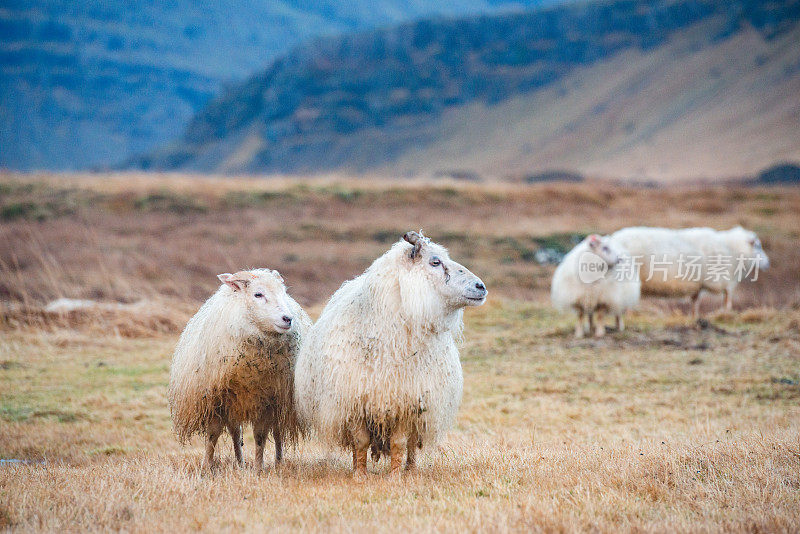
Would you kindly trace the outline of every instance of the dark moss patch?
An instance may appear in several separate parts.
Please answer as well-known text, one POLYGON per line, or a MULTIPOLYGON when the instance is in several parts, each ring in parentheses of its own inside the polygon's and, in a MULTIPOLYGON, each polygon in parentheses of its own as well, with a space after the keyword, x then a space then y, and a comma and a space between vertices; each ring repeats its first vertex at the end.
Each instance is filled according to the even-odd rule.
POLYGON ((169 212, 178 214, 199 213, 205 213, 209 208, 198 199, 193 197, 167 192, 158 192, 149 194, 139 198, 134 203, 135 209, 148 212, 169 212))
POLYGON ((36 220, 40 221, 51 217, 52 213, 45 206, 29 201, 15 202, 3 206, 0 210, 0 217, 4 220, 14 220, 18 219, 31 220, 36 220))

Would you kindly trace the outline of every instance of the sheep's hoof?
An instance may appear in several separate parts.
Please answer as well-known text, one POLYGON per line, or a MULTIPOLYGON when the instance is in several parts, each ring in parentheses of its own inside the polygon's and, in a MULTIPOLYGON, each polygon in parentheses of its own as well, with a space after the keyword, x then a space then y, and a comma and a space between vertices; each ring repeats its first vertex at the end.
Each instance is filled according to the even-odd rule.
POLYGON ((205 473, 212 473, 218 470, 220 464, 215 460, 207 461, 209 460, 204 460, 201 465, 201 471, 205 473))
POLYGON ((409 474, 413 474, 418 472, 418 468, 417 468, 416 464, 407 464, 405 468, 405 472, 409 474))
POLYGON ((222 469, 220 465, 215 465, 209 466, 204 466, 201 472, 204 475, 208 476, 213 477, 220 473, 222 469))

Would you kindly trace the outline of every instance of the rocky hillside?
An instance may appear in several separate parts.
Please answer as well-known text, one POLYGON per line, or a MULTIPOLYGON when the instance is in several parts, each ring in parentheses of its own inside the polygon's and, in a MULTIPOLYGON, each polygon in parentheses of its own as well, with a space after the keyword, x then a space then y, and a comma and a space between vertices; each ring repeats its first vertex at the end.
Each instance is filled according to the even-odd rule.
POLYGON ((722 174, 747 173, 780 158, 800 157, 800 140, 787 134, 800 128, 800 56, 797 27, 800 10, 799 0, 777 2, 705 0, 622 1, 572 4, 530 12, 411 23, 387 29, 317 40, 297 49, 210 104, 192 120, 181 140, 158 152, 134 160, 135 165, 144 168, 237 172, 271 171, 306 172, 335 169, 382 170, 393 173, 468 171, 497 175, 522 175, 554 167, 611 175, 669 178, 720 174, 719 162, 727 164, 722 174), (664 161, 679 157, 679 166, 646 164, 663 146, 668 147, 664 161), (743 156, 727 163, 730 154, 743 156))
POLYGON ((183 131, 189 118, 227 85, 265 67, 276 56, 310 37, 335 34, 403 21, 422 16, 468 14, 537 5, 543 0, 392 0, 314 1, 304 0, 197 2, 187 0, 126 2, 121 0, 12 0, 0 2, 0 167, 19 169, 76 169, 113 164, 176 138, 183 131))

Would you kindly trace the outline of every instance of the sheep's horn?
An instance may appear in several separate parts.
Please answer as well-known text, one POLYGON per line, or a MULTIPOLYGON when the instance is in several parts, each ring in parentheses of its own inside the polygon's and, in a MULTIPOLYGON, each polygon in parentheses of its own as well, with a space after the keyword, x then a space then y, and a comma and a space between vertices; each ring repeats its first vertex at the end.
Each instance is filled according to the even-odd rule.
POLYGON ((403 235, 403 239, 413 245, 413 248, 410 254, 410 258, 413 259, 416 257, 420 250, 422 245, 422 241, 421 237, 418 233, 413 231, 410 231, 403 235))

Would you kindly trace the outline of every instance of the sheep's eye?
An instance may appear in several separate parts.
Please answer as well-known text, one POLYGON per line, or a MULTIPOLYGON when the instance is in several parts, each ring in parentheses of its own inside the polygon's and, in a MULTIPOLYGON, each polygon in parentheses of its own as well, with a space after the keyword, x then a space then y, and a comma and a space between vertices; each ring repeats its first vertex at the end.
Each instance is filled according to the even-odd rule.
POLYGON ((434 267, 439 267, 437 266, 441 265, 441 260, 437 257, 435 257, 430 260, 430 265, 434 267))
POLYGON ((259 292, 260 293, 255 293, 254 296, 256 298, 263 298, 264 296, 264 294, 259 292))

